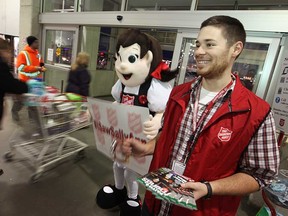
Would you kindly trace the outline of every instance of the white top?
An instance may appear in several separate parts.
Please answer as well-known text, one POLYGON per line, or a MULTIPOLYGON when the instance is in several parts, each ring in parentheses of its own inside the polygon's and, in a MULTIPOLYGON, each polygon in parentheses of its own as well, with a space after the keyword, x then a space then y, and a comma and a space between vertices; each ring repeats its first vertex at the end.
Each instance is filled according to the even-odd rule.
MULTIPOLYGON (((167 101, 168 101, 172 88, 171 84, 168 82, 163 82, 156 79, 152 78, 151 84, 149 89, 148 90, 147 94, 148 106, 149 110, 153 112, 162 112, 165 110, 167 101)), ((120 94, 122 90, 122 85, 120 80, 118 78, 118 80, 114 85, 112 88, 111 93, 114 99, 118 102, 120 102, 120 94)), ((131 87, 125 86, 124 91, 125 93, 138 95, 139 90, 141 86, 131 87)))
MULTIPOLYGON (((200 95, 198 106, 197 119, 197 121, 201 118, 202 112, 199 112, 199 110, 205 109, 204 108, 209 102, 213 100, 213 98, 219 93, 217 92, 211 92, 205 89, 201 86, 200 95)), ((193 108, 193 104, 191 103, 192 108, 193 108)))
POLYGON ((210 101, 212 101, 214 97, 219 93, 217 92, 213 92, 209 91, 202 87, 201 88, 200 95, 199 104, 203 106, 203 105, 207 105, 210 101))

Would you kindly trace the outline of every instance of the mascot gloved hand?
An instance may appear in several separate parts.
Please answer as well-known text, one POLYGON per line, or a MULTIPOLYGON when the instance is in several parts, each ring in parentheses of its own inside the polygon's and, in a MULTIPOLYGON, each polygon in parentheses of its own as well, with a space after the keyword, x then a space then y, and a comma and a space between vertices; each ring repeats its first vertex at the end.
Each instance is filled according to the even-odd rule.
MULTIPOLYGON (((169 66, 162 61, 162 50, 158 41, 153 37, 134 29, 130 29, 119 35, 116 47, 115 64, 115 69, 119 79, 113 87, 111 93, 115 100, 120 103, 139 106, 148 107, 151 115, 149 120, 144 123, 144 132, 148 139, 154 138, 157 134, 161 126, 161 119, 167 103, 172 87, 169 81, 175 78, 178 71, 170 71, 169 66)), ((141 201, 138 192, 138 184, 136 181, 138 174, 133 171, 128 169, 120 162, 115 161, 113 165, 114 177, 115 185, 107 185, 100 189, 97 194, 96 199, 97 204, 102 208, 109 209, 119 205, 120 209, 120 216, 141 216, 141 201), (124 186, 126 181, 127 188, 124 186)))
POLYGON ((148 140, 150 140, 156 137, 160 128, 161 128, 161 121, 163 114, 164 113, 157 113, 153 116, 154 115, 149 115, 149 120, 143 123, 144 129, 143 127, 143 132, 146 136, 148 140))

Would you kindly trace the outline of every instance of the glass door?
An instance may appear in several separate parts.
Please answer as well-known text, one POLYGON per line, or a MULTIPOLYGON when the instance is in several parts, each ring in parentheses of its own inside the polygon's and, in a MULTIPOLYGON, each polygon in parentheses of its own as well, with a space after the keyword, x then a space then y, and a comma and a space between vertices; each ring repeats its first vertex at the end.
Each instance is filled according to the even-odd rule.
POLYGON ((70 68, 71 64, 75 61, 77 53, 78 34, 79 30, 76 26, 67 27, 61 26, 45 26, 43 29, 43 41, 44 46, 42 47, 42 51, 44 58, 45 63, 52 65, 68 68, 70 68))
MULTIPOLYGON (((265 98, 269 84, 269 80, 271 79, 275 60, 276 62, 281 37, 273 35, 273 37, 261 37, 247 36, 246 43, 243 51, 235 63, 232 69, 233 73, 238 75, 245 87, 257 94, 260 98, 265 98)), ((194 52, 196 48, 196 44, 197 32, 192 32, 190 33, 178 33, 175 46, 175 49, 172 62, 172 68, 178 67, 180 72, 175 82, 175 86, 189 81, 197 76, 196 71, 196 63, 194 57, 194 52)))
POLYGON ((181 32, 181 33, 178 32, 176 39, 174 52, 173 55, 171 67, 173 69, 177 67, 179 68, 179 72, 178 76, 175 81, 175 85, 178 85, 183 83, 188 82, 192 79, 197 76, 196 73, 196 66, 194 58, 194 51, 196 47, 196 42, 197 34, 196 32, 186 33, 181 32))
POLYGON ((281 37, 268 38, 260 37, 254 37, 248 36, 246 40, 247 41, 243 51, 239 57, 233 65, 232 72, 239 75, 243 85, 250 90, 260 97, 265 99, 270 83, 271 78, 273 75, 275 65, 274 64, 277 60, 281 37))

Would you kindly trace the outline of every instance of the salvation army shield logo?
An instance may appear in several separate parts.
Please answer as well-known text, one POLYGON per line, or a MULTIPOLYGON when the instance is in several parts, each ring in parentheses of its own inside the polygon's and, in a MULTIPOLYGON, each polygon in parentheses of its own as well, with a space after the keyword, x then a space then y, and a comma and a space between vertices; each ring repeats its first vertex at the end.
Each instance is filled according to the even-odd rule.
POLYGON ((280 119, 279 122, 279 124, 282 128, 285 124, 285 119, 280 119))
POLYGON ((118 121, 117 114, 116 110, 111 108, 107 108, 106 113, 107 113, 107 117, 108 121, 111 126, 116 127, 118 125, 118 121))
POLYGON ((125 95, 123 93, 122 99, 122 103, 128 105, 134 105, 135 96, 125 95))
POLYGON ((100 113, 98 105, 94 104, 93 103, 92 108, 94 116, 94 119, 97 121, 101 120, 100 119, 100 113))
POLYGON ((218 138, 223 142, 227 142, 231 139, 232 131, 226 128, 222 127, 221 127, 220 131, 218 133, 218 138))
POLYGON ((105 138, 103 132, 101 132, 101 131, 97 129, 96 132, 97 138, 100 143, 100 144, 105 145, 105 138))
POLYGON ((128 125, 130 130, 135 133, 138 134, 142 132, 142 125, 141 116, 138 114, 132 113, 128 113, 128 125))

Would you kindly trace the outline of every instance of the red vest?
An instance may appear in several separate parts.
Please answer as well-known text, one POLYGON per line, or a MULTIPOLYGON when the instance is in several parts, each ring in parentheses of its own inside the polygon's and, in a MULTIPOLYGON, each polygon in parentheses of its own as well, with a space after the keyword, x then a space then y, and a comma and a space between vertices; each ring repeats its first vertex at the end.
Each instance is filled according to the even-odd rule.
MULTIPOLYGON (((204 180, 211 181, 227 177, 232 175, 236 172, 241 155, 249 143, 255 133, 270 111, 270 105, 258 97, 243 86, 238 78, 235 87, 231 94, 231 96, 216 112, 211 119, 203 129, 191 155, 186 165, 184 175, 198 181, 204 180), (226 128, 233 133, 228 132, 228 137, 226 128)), ((165 112, 164 126, 160 137, 157 143, 150 167, 150 172, 159 168, 168 166, 180 125, 187 106, 189 102, 191 82, 175 87, 171 93, 165 112)), ((198 211, 193 211, 177 206, 172 206, 172 211, 171 215, 196 216, 231 216, 236 214, 241 198, 240 196, 212 196, 210 200, 199 199, 197 202, 198 211)), ((160 209, 160 201, 156 199, 148 190, 145 197, 145 201, 150 212, 157 216, 160 209)))

